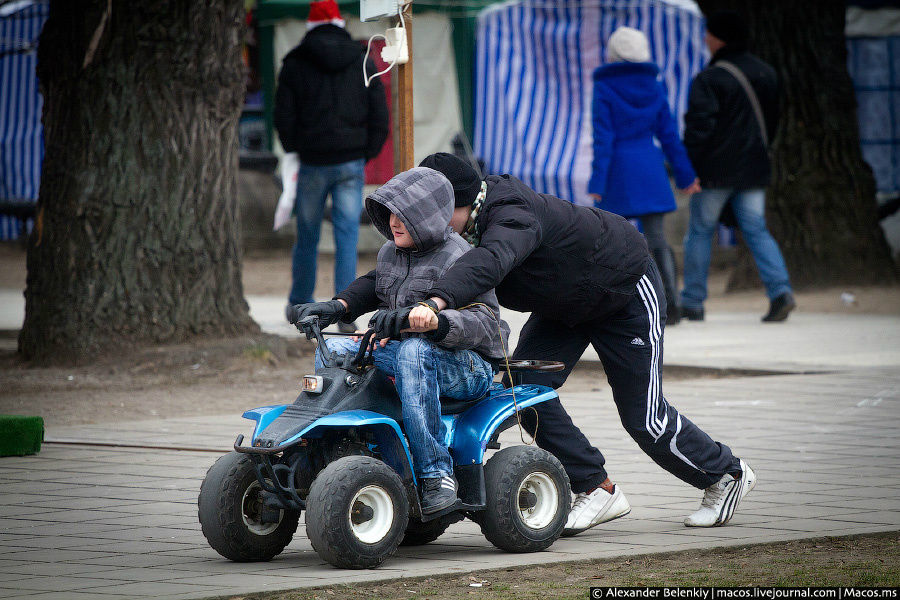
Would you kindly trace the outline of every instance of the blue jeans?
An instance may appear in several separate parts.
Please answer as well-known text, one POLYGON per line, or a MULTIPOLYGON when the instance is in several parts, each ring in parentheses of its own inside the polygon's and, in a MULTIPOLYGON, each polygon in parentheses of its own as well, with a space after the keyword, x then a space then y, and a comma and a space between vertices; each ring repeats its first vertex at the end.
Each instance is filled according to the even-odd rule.
POLYGON ((289 304, 312 303, 316 279, 317 249, 326 198, 330 193, 332 200, 332 217, 335 246, 335 292, 343 291, 356 277, 357 248, 364 179, 364 159, 360 159, 333 165, 318 166, 301 163, 298 174, 298 183, 295 207, 297 226, 297 239, 293 250, 292 269, 292 285, 289 296, 289 304))
POLYGON ((726 203, 730 200, 737 224, 758 268, 759 274, 770 300, 792 291, 785 263, 777 243, 767 230, 765 220, 765 193, 763 189, 736 190, 724 188, 720 189, 707 189, 693 195, 690 201, 690 217, 688 230, 684 242, 684 288, 681 293, 681 305, 686 308, 701 308, 707 296, 707 280, 711 254, 712 238, 717 228, 719 216, 726 203))
MULTIPOLYGON (((445 440, 447 432, 441 418, 440 397, 445 396, 458 400, 475 400, 486 394, 492 383, 494 372, 491 364, 474 351, 444 349, 423 338, 410 338, 403 341, 390 341, 384 348, 376 347, 373 357, 376 368, 393 377, 401 401, 403 424, 409 443, 417 478, 430 478, 453 474, 453 465, 445 440)), ((360 344, 348 338, 331 338, 326 341, 329 349, 337 354, 356 353, 360 344)), ((316 371, 324 366, 317 350, 315 362, 316 371)))

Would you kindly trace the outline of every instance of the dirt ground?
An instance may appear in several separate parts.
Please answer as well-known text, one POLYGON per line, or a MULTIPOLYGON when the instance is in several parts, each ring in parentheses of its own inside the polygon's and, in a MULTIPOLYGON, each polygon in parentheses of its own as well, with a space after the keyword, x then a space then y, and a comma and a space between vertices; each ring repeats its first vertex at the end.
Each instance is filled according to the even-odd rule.
MULTIPOLYGON (((41 415, 48 426, 243 412, 248 407, 282 403, 296 397, 298 377, 311 370, 313 344, 301 339, 287 339, 265 334, 229 339, 200 340, 189 345, 142 348, 86 366, 35 368, 21 361, 15 351, 17 331, 0 331, 0 414, 41 415)), ((835 288, 796 293, 800 311, 819 312, 900 314, 900 287, 835 288), (853 293, 853 303, 841 301, 842 293, 853 293)), ((244 292, 248 295, 285 295, 290 279, 290 257, 288 251, 250 253, 244 260, 244 292)), ((768 304, 761 290, 724 294, 726 274, 719 271, 711 276, 708 312, 719 310, 748 310, 764 313, 768 304)), ((19 244, 0 243, 0 289, 25 289, 25 252, 19 244)), ((561 392, 592 391, 606 385, 602 372, 593 366, 576 369, 561 392)), ((328 254, 320 257, 316 296, 327 297, 333 293, 333 262, 328 254)), ((666 378, 675 379, 729 375, 694 369, 666 369, 666 378)), ((360 257, 359 272, 366 272, 374 265, 374 255, 360 257)))
POLYGON ((900 533, 890 533, 840 538, 824 538, 760 545, 681 552, 482 571, 460 575, 407 579, 396 579, 383 582, 241 596, 230 600, 394 600, 416 598, 431 600, 473 599, 490 600, 542 600, 546 598, 580 600, 590 597, 588 588, 623 586, 707 586, 726 587, 749 586, 900 586, 900 533))

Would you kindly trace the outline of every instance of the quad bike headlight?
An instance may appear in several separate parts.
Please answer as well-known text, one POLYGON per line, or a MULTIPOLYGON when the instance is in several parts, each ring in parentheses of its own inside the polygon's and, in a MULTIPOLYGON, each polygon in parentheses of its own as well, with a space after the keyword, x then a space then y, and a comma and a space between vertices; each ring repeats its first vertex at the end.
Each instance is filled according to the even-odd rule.
POLYGON ((323 382, 323 377, 314 375, 304 375, 302 382, 302 391, 312 393, 318 394, 322 392, 324 387, 323 382))

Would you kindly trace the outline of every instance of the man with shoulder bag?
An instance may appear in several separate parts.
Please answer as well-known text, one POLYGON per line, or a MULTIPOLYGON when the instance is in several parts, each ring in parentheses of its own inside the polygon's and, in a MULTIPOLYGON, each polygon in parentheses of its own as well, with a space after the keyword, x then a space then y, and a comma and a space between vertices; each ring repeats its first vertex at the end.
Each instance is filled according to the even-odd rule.
POLYGON ((785 262, 777 243, 768 231, 765 221, 765 188, 770 180, 769 144, 776 129, 778 116, 777 77, 772 67, 747 51, 748 29, 742 17, 733 11, 717 11, 707 18, 706 43, 712 54, 709 65, 695 77, 691 85, 685 122, 684 144, 704 190, 691 196, 689 228, 684 241, 684 288, 681 293, 682 316, 688 320, 703 321, 712 239, 723 210, 729 207, 755 262, 770 302, 769 312, 761 318, 765 322, 783 322, 796 306, 785 262))

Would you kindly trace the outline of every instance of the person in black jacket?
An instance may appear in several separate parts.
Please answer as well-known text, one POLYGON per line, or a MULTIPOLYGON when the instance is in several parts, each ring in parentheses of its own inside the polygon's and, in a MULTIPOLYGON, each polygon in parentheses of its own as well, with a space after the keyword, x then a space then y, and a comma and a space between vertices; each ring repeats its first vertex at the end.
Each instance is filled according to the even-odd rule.
MULTIPOLYGON (((453 183, 456 207, 450 225, 475 247, 459 259, 430 289, 430 300, 437 310, 465 306, 476 296, 494 287, 501 306, 532 313, 522 330, 513 357, 562 361, 566 368, 559 373, 528 373, 524 381, 560 388, 588 345, 593 345, 603 363, 623 425, 645 453, 666 470, 686 482, 705 491, 702 508, 684 520, 687 526, 712 526, 727 523, 741 499, 755 484, 754 472, 726 446, 713 440, 666 401, 661 388, 663 333, 667 313, 663 285, 642 235, 624 218, 596 208, 580 207, 550 195, 537 193, 513 176, 488 176, 484 181, 470 165, 451 154, 439 153, 425 158, 420 164, 442 172, 453 183)), ((571 535, 628 513, 631 507, 621 490, 609 480, 600 451, 591 445, 558 401, 539 404, 536 412, 522 411, 523 422, 541 447, 555 454, 566 468, 575 497, 564 534, 571 535)), ((362 313, 375 294, 374 273, 369 273, 335 296, 346 303, 346 311, 323 316, 327 320, 352 319, 362 313)))
POLYGON ((712 54, 710 64, 696 76, 691 85, 685 119, 684 144, 704 190, 691 196, 689 228, 684 241, 684 288, 681 293, 682 316, 690 320, 703 320, 712 240, 723 208, 729 204, 742 235, 755 260, 770 301, 770 308, 762 320, 768 322, 784 321, 796 306, 784 260, 777 243, 768 232, 765 221, 765 190, 770 178, 768 143, 774 136, 778 119, 777 78, 773 68, 747 51, 748 30, 742 18, 733 11, 720 11, 710 15, 707 21, 706 43, 712 54), (750 88, 745 89, 742 78, 750 88))
MULTIPOLYGON (((358 232, 362 201, 365 162, 378 154, 388 135, 389 119, 384 88, 377 76, 366 88, 363 77, 364 47, 346 33, 335 0, 311 2, 307 26, 309 30, 302 42, 285 56, 279 77, 274 110, 274 121, 284 151, 299 153, 300 164, 295 209, 297 219, 297 239, 293 250, 292 281, 288 306, 312 301, 316 277, 317 246, 326 198, 331 195, 335 245, 335 291, 342 290, 356 278, 358 232)), ((369 61, 366 72, 375 73, 375 66, 369 61)))

